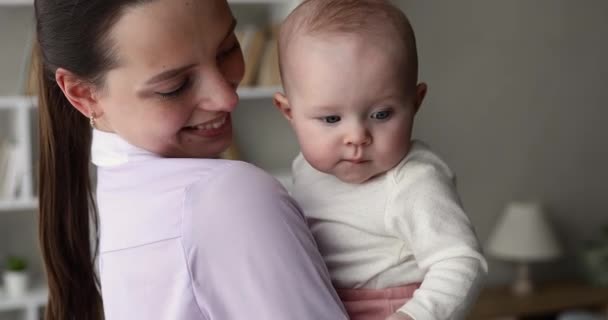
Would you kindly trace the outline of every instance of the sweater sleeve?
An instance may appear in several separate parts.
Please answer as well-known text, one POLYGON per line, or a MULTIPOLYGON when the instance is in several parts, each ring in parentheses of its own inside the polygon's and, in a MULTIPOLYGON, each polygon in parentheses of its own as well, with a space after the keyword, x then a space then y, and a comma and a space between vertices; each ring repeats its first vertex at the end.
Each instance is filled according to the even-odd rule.
POLYGON ((241 162, 235 162, 211 180, 200 182, 190 187, 185 200, 184 235, 184 254, 191 273, 192 289, 202 313, 210 320, 249 319, 263 319, 274 320, 293 319, 308 320, 312 319, 329 320, 347 319, 339 298, 332 286, 328 272, 302 214, 298 207, 276 180, 257 168, 241 162))
POLYGON ((395 175, 394 186, 387 215, 387 228, 396 236, 404 240, 409 246, 419 268, 425 273, 421 286, 414 294, 413 298, 397 311, 411 315, 415 320, 463 319, 477 296, 483 280, 487 272, 487 264, 480 250, 473 228, 460 203, 451 174, 447 167, 413 161, 401 168, 401 173, 395 175))

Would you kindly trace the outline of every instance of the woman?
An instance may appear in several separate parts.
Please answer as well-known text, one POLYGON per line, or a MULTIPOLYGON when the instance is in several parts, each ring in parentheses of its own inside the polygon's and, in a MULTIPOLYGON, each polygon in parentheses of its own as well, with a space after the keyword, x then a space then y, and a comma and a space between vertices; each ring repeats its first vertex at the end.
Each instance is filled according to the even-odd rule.
POLYGON ((38 39, 42 63, 40 103, 40 239, 50 291, 46 319, 126 319, 303 319, 346 319, 318 252, 299 209, 275 180, 252 166, 239 162, 216 159, 230 145, 232 134, 230 115, 238 103, 236 90, 244 71, 242 54, 234 33, 235 21, 225 0, 107 0, 67 1, 35 0, 38 39), (96 208, 90 185, 89 160, 97 166, 98 185, 99 233, 92 233, 88 226, 96 226, 96 208), (94 259, 97 247, 90 247, 90 234, 99 235, 99 285, 96 276, 94 259))

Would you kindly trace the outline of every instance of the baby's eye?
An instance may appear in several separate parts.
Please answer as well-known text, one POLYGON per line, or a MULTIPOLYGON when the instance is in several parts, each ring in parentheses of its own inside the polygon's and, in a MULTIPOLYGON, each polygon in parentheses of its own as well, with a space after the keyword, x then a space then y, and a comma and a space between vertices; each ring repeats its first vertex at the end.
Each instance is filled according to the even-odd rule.
POLYGON ((386 111, 381 111, 372 113, 371 117, 372 119, 381 120, 385 120, 389 118, 391 116, 392 112, 388 110, 384 110, 386 111))
POLYGON ((323 117, 322 120, 327 123, 332 124, 339 122, 341 119, 341 117, 339 116, 326 116, 328 117, 323 117))

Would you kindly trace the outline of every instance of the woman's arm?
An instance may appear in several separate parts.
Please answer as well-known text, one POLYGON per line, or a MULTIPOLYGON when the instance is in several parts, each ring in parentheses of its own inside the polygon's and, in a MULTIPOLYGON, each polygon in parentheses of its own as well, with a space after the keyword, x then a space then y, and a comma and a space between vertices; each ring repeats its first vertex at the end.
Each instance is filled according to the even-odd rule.
POLYGON ((279 183, 262 171, 250 165, 240 162, 233 162, 223 169, 210 180, 199 182, 189 188, 185 202, 184 231, 184 247, 186 260, 190 269, 194 293, 201 310, 209 320, 252 319, 278 320, 325 320, 348 319, 333 288, 327 271, 303 216, 295 203, 279 183))

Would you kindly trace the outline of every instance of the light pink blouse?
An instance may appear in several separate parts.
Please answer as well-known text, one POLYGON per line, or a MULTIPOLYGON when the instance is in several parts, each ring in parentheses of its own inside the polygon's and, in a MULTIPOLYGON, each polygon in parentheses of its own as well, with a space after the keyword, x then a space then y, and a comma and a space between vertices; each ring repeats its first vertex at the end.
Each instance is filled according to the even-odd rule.
POLYGON ((98 173, 97 197, 100 219, 100 245, 99 268, 106 320, 195 319, 218 320, 243 319, 268 320, 329 320, 348 319, 330 281, 327 270, 298 207, 278 182, 261 170, 243 162, 212 159, 185 159, 163 158, 131 145, 116 135, 94 130, 92 157, 98 173))

